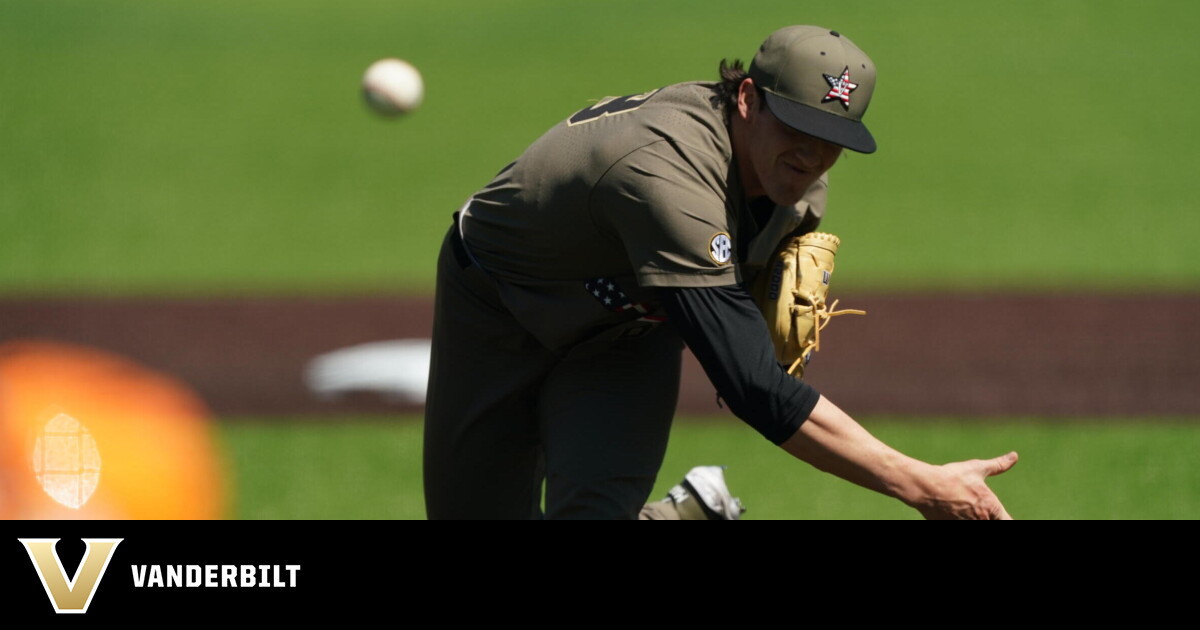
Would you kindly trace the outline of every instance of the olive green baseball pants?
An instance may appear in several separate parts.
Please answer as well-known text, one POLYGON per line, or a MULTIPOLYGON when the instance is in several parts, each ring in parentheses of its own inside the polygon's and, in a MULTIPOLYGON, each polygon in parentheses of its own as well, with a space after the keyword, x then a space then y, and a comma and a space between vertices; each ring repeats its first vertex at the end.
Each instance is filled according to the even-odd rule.
POLYGON ((432 358, 424 430, 424 481, 427 515, 432 519, 635 519, 649 496, 666 450, 670 426, 678 396, 682 342, 667 322, 640 337, 615 341, 610 330, 557 355, 544 347, 501 304, 494 281, 474 265, 453 228, 443 243, 439 259, 432 358))

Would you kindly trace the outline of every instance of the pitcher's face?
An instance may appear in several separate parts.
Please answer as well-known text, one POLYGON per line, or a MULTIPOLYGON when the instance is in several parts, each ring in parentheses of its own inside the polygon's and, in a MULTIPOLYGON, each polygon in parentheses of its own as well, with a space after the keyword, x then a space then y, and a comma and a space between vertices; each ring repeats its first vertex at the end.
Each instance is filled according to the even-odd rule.
POLYGON ((739 138, 744 146, 734 149, 740 161, 747 162, 739 166, 747 193, 751 196, 767 195, 776 205, 787 206, 797 203, 813 183, 836 163, 842 152, 842 147, 806 134, 783 123, 766 106, 760 106, 761 98, 751 82, 744 85, 739 100, 739 110, 733 115, 741 117, 745 133, 739 138))

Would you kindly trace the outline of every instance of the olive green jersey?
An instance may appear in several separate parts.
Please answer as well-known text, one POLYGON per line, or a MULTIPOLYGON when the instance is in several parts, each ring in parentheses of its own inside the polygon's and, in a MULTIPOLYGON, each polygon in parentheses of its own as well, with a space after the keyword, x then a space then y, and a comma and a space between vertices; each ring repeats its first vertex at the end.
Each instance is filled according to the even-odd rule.
POLYGON ((463 214, 463 238, 480 266, 499 283, 503 300, 517 318, 550 349, 561 349, 617 326, 655 315, 655 287, 714 287, 745 281, 743 265, 753 249, 764 258, 785 233, 799 226, 806 216, 811 230, 824 208, 824 179, 796 208, 776 209, 785 230, 757 248, 752 241, 762 228, 752 215, 740 183, 724 111, 713 82, 671 85, 645 94, 603 100, 553 127, 471 199, 463 214))

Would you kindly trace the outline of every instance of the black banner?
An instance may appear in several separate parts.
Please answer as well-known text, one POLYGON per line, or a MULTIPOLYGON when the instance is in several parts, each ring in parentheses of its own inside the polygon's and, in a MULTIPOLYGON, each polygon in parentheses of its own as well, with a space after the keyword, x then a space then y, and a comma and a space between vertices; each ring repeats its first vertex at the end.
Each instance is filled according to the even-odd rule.
POLYGON ((422 568, 420 580, 411 569, 423 563, 412 549, 419 542, 418 523, 407 524, 414 530, 396 537, 397 523, 237 522, 137 522, 75 521, 71 522, 4 522, 0 526, 0 563, 6 611, 17 618, 68 617, 140 619, 188 619, 301 618, 312 613, 361 611, 419 595, 429 574, 422 568))

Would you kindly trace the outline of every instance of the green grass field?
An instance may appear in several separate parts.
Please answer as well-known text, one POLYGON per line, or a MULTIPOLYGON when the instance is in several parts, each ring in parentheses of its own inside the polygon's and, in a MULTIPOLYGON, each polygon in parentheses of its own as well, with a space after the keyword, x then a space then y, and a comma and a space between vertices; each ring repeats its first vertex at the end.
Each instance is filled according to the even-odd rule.
POLYGON ((0 5, 0 243, 0 293, 127 293, 338 292, 425 290, 431 285, 434 251, 454 209, 547 127, 601 96, 639 92, 675 81, 713 78, 718 59, 750 56, 766 33, 789 23, 817 23, 841 29, 871 54, 881 70, 877 95, 867 119, 882 147, 874 156, 849 155, 835 170, 828 229, 843 236, 841 287, 936 288, 1026 287, 1122 290, 1147 286, 1191 290, 1200 287, 1200 264, 1192 242, 1200 230, 1197 178, 1192 176, 1200 122, 1179 112, 1198 97, 1200 5, 1171 1, 1033 0, 993 3, 871 1, 804 5, 764 0, 749 13, 718 1, 563 3, 546 0, 433 2, 225 0, 155 4, 135 0, 8 0, 0 5), (357 91, 361 72, 383 55, 410 58, 425 74, 428 92, 424 108, 406 120, 382 121, 365 112, 357 91))
MULTIPOLYGON (((1195 465, 1195 454, 1200 447, 1200 427, 1193 423, 1171 423, 1150 420, 1126 423, 1077 422, 1056 424, 1028 420, 996 422, 949 420, 918 423, 896 419, 866 418, 862 423, 878 436, 907 454, 935 463, 996 456, 1016 449, 1022 460, 1010 471, 989 481, 1013 516, 1022 519, 1200 519, 1200 470, 1195 465)), ((347 420, 341 423, 283 425, 246 419, 220 424, 219 431, 231 468, 234 500, 233 515, 244 519, 424 519, 421 489, 420 422, 407 416, 388 421, 347 420)), ((749 507, 746 519, 917 519, 919 515, 901 503, 826 475, 787 455, 733 418, 677 423, 654 497, 661 497, 692 465, 726 465, 730 487, 749 507)))
MULTIPOLYGON (((881 76, 867 121, 881 145, 875 156, 847 155, 832 173, 831 210, 823 227, 842 236, 839 289, 944 290, 1017 288, 1056 291, 1200 290, 1197 154, 1200 122, 1185 113, 1198 96, 1200 5, 1169 0, 1013 0, 1001 3, 869 0, 820 4, 762 0, 750 10, 717 0, 572 2, 233 0, 150 2, 143 0, 3 0, 0 14, 0 295, 341 294, 430 290, 436 249, 453 210, 545 129, 599 97, 640 92, 672 82, 714 78, 720 58, 749 58, 767 33, 787 24, 816 23, 839 29, 873 56, 881 76), (428 95, 421 110, 402 120, 381 120, 365 110, 358 91, 361 73, 375 58, 406 57, 424 72, 428 95)), ((912 455, 939 462, 1020 450, 1024 460, 994 484, 1014 516, 1028 518, 1200 518, 1200 476, 1193 465, 1200 436, 1188 423, 905 422, 867 420, 874 432, 912 455)), ((421 518, 418 424, 355 420, 289 423, 232 418, 220 421, 240 518, 421 518)), ((914 518, 914 511, 793 462, 734 419, 714 424, 680 424, 656 496, 695 463, 728 464, 730 482, 750 507, 749 518, 914 518)))

